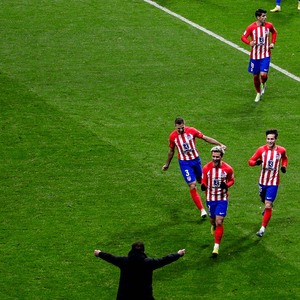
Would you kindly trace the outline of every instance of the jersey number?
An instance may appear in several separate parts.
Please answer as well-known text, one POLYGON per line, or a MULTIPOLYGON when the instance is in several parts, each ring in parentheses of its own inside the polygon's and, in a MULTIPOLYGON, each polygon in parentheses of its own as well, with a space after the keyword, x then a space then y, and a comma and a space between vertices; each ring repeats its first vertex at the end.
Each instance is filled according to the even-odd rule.
POLYGON ((260 45, 264 45, 264 38, 262 35, 260 38, 259 36, 258 43, 260 45))
POLYGON ((220 185, 220 181, 216 179, 214 179, 213 184, 214 187, 219 187, 220 185))
POLYGON ((271 170, 273 168, 274 164, 273 160, 269 160, 268 162, 268 166, 271 170))
POLYGON ((189 144, 187 143, 183 143, 183 147, 185 152, 190 150, 189 144))

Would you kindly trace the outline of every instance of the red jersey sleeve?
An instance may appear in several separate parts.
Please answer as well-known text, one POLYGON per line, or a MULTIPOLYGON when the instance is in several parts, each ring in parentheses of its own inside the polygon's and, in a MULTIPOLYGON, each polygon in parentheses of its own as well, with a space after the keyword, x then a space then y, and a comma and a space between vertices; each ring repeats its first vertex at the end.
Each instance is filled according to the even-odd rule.
POLYGON ((244 43, 248 45, 250 44, 250 40, 248 38, 251 34, 253 30, 253 24, 249 25, 251 26, 248 26, 244 33, 241 37, 241 39, 244 43))
POLYGON ((206 164, 203 168, 202 177, 201 184, 205 184, 203 185, 207 186, 207 168, 208 168, 206 164))
POLYGON ((263 147, 259 147, 261 148, 258 148, 251 158, 248 161, 248 165, 251 166, 255 166, 256 164, 256 162, 257 160, 262 158, 261 156, 263 149, 263 147))
POLYGON ((226 183, 228 187, 232 186, 234 183, 234 172, 232 167, 230 167, 227 163, 226 166, 227 178, 226 183))
POLYGON ((286 153, 286 149, 282 147, 280 147, 281 156, 282 162, 281 162, 283 167, 287 167, 288 163, 288 157, 286 153))
POLYGON ((272 34, 272 41, 270 41, 274 44, 276 43, 277 35, 277 31, 273 25, 272 23, 268 23, 270 24, 270 31, 272 34))
POLYGON ((191 127, 189 129, 191 134, 195 137, 200 138, 200 140, 203 136, 203 133, 195 128, 191 127))
POLYGON ((169 147, 173 149, 174 149, 176 145, 175 144, 175 138, 176 132, 173 131, 170 135, 169 138, 169 147))

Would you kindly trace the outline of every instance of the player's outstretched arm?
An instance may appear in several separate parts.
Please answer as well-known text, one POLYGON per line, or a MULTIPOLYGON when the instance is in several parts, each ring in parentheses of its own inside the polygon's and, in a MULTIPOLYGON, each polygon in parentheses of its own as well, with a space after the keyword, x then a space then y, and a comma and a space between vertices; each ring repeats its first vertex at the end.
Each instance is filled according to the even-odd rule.
POLYGON ((211 144, 212 144, 216 145, 221 146, 225 151, 227 147, 215 139, 207 136, 203 135, 202 139, 207 142, 211 144))

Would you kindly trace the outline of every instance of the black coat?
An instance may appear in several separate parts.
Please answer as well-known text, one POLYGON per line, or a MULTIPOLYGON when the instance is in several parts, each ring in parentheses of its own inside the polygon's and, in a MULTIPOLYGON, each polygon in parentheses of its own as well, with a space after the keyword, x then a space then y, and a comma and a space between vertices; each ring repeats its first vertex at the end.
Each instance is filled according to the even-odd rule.
POLYGON ((178 253, 174 254, 170 254, 162 258, 158 258, 156 259, 147 257, 146 254, 133 250, 129 252, 128 257, 120 257, 114 256, 108 253, 102 252, 99 253, 99 257, 104 260, 120 268, 120 276, 118 292, 117 296, 117 300, 153 300, 152 280, 153 270, 160 268, 177 260, 181 257, 178 253))

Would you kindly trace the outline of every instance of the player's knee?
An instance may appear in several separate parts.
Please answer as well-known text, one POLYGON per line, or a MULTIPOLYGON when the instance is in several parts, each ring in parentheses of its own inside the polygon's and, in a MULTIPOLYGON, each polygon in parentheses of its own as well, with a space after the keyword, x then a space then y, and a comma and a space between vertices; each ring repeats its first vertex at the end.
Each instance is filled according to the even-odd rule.
POLYGON ((268 77, 268 75, 269 74, 265 73, 261 75, 261 78, 263 83, 267 81, 268 77))
POLYGON ((196 182, 193 182, 189 184, 190 190, 196 189, 196 182))
POLYGON ((217 218, 216 221, 216 226, 220 226, 223 225, 223 218, 221 219, 217 218))

